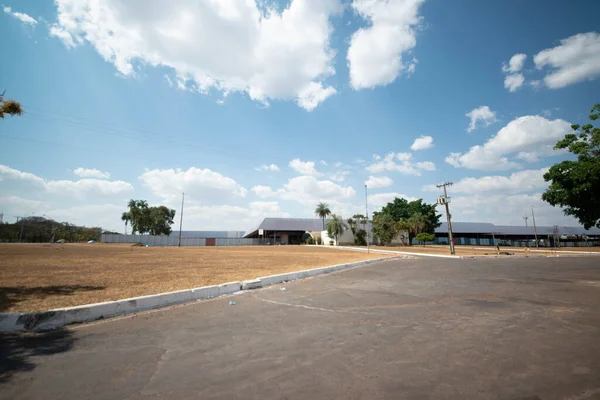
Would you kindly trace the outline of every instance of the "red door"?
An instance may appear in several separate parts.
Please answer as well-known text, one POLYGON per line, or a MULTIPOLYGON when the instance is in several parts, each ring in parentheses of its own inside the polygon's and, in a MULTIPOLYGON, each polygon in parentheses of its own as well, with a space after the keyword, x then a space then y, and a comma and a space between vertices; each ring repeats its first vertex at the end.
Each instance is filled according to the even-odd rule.
POLYGON ((216 239, 214 238, 206 238, 206 246, 216 246, 216 239))

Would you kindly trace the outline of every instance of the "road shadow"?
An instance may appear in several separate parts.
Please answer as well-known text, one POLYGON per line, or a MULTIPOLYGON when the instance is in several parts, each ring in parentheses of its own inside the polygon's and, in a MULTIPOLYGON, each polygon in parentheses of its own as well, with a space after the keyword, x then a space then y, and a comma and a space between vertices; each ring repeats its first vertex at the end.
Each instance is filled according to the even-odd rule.
POLYGON ((0 287, 0 312, 7 311, 15 305, 21 302, 26 301, 31 298, 44 298, 54 296, 66 296, 73 295, 79 292, 95 291, 104 289, 104 286, 71 285, 57 285, 53 286, 27 287, 0 287))
POLYGON ((42 333, 0 333, 0 384, 7 382, 16 374, 23 372, 31 371, 36 368, 37 358, 51 355, 68 351, 72 348, 77 339, 73 335, 71 331, 64 329, 58 329, 53 331, 42 333))

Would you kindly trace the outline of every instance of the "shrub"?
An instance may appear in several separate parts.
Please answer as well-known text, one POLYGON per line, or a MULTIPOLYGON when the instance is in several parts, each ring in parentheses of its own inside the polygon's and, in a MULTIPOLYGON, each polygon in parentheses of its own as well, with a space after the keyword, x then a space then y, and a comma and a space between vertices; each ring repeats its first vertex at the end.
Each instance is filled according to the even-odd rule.
POLYGON ((333 246, 334 245, 334 241, 332 240, 330 240, 329 243, 330 246, 333 246))
POLYGON ((323 244, 322 240, 323 239, 319 236, 316 241, 317 245, 321 245, 323 244))
POLYGON ((357 229, 354 235, 354 241, 355 245, 366 246, 366 236, 367 232, 366 231, 362 229, 357 229))

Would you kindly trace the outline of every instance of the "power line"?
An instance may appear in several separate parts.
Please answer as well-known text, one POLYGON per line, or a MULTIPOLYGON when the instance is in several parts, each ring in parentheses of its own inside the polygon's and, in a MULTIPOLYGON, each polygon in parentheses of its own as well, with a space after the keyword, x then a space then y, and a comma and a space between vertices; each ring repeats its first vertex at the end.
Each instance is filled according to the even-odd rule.
POLYGON ((447 186, 451 186, 454 184, 451 182, 445 182, 439 185, 435 185, 439 188, 443 188, 444 192, 443 196, 439 197, 437 203, 445 206, 447 218, 448 230, 450 249, 451 254, 455 255, 455 249, 453 241, 453 235, 451 221, 451 215, 449 211, 449 206, 450 198, 447 197, 447 189, 446 191, 447 186))

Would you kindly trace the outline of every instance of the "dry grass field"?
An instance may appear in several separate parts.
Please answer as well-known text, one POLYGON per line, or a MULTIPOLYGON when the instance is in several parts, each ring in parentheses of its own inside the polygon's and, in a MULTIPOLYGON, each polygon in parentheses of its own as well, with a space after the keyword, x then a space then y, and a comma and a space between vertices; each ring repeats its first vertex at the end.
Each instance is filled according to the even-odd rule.
POLYGON ((386 257, 381 254, 370 254, 302 246, 194 247, 133 247, 129 245, 89 244, 54 245, 48 244, 1 244, 0 249, 0 311, 34 311, 107 301, 249 279, 263 276, 368 259, 386 257))

